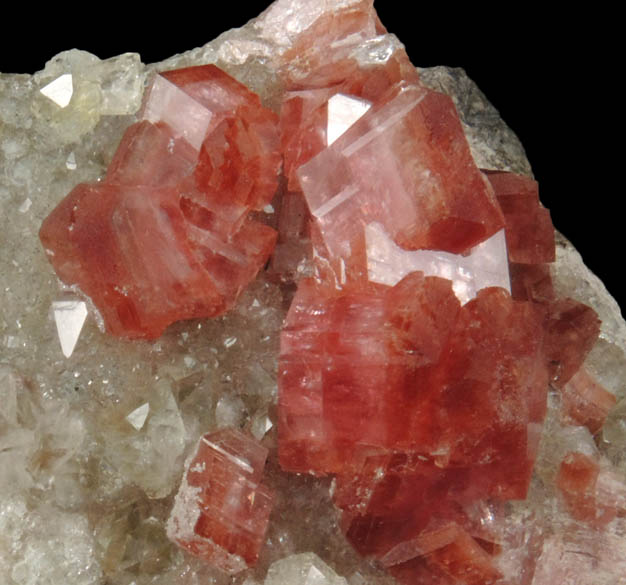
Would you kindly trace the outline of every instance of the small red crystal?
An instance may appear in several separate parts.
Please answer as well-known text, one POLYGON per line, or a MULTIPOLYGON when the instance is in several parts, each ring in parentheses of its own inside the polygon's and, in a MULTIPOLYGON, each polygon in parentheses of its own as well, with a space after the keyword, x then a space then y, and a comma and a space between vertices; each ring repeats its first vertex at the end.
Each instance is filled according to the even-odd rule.
POLYGON ((537 303, 546 303, 555 299, 554 289, 549 264, 525 264, 510 262, 509 267, 511 283, 511 292, 512 296, 515 300, 536 302, 537 303))
POLYGON ((227 429, 204 435, 200 440, 194 454, 187 463, 184 477, 168 523, 168 537, 193 554, 229 573, 236 573, 254 564, 257 560, 264 538, 272 506, 272 494, 261 482, 267 453, 266 449, 241 432, 227 429))
POLYGON ((570 514, 576 519, 591 523, 603 523, 601 516, 603 511, 599 509, 596 500, 596 485, 600 469, 598 463, 588 456, 578 452, 572 452, 565 457, 560 466, 557 479, 557 485, 564 499, 570 514))
POLYGON ((263 208, 275 194, 281 161, 278 147, 277 116, 261 106, 258 96, 213 65, 207 65, 157 74, 145 97, 141 121, 127 128, 102 183, 77 186, 44 221, 39 236, 60 279, 77 286, 90 297, 101 312, 108 332, 125 337, 157 337, 174 320, 217 316, 232 306, 240 292, 268 260, 277 235, 270 227, 249 219, 249 211, 263 208))
POLYGON ((572 378, 582 365, 586 357, 595 344, 600 332, 600 321, 595 311, 589 306, 572 299, 556 299, 547 305, 548 312, 544 324, 546 333, 545 344, 545 351, 549 364, 551 380, 555 386, 560 388, 572 378))
POLYGON ((528 177, 507 172, 488 172, 487 177, 493 188, 505 218, 506 226, 506 236, 510 262, 529 264, 537 264, 555 262, 555 247, 554 230, 549 211, 542 206, 539 200, 537 182, 528 177))
POLYGON ((561 389, 562 405, 563 412, 575 423, 586 426, 593 435, 600 431, 609 412, 618 400, 615 395, 607 391, 588 371, 585 367, 581 367, 561 389))

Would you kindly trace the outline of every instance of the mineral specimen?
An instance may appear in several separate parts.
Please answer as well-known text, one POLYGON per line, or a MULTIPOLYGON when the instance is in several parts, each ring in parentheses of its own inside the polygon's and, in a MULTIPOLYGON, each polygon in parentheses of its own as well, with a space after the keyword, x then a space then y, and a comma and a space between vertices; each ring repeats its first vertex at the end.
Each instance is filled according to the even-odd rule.
POLYGON ((168 325, 176 320, 219 315, 232 306, 239 294, 268 259, 276 237, 273 229, 248 217, 249 211, 262 209, 274 195, 280 161, 275 115, 261 106, 257 96, 215 66, 209 65, 159 73, 146 93, 140 120, 126 130, 102 183, 77 185, 43 223, 40 236, 57 274, 68 284, 75 284, 89 296, 99 310, 110 333, 127 337, 158 337, 168 325))
POLYGON ((204 435, 199 442, 195 452, 186 465, 185 473, 167 526, 168 536, 181 546, 215 566, 229 573, 240 572, 256 562, 263 542, 272 505, 272 494, 261 482, 267 450, 242 433, 234 430, 224 430, 204 435))
MULTIPOLYGON (((441 67, 415 70, 398 39, 386 32, 368 0, 277 0, 257 19, 209 44, 155 66, 143 66, 135 54, 102 61, 81 51, 63 52, 33 77, 0 75, 0 280, 0 583, 14 585, 64 582, 70 585, 240 585, 349 584, 622 585, 625 572, 626 329, 616 304, 560 234, 553 245, 548 213, 541 205, 522 146, 462 70, 441 67), (42 221, 77 183, 84 192, 134 192, 129 221, 171 204, 188 263, 210 278, 199 240, 260 221, 279 228, 278 248, 268 270, 261 270, 220 318, 175 322, 157 340, 132 342, 104 334, 84 288, 58 283, 36 236, 42 221), (393 234, 370 191, 373 221, 364 209, 345 235, 358 234, 357 257, 332 258, 342 233, 327 247, 324 227, 308 207, 300 169, 344 148, 367 151, 354 135, 397 98, 398 83, 452 114, 450 131, 432 135, 450 138, 500 220, 466 249, 413 249, 393 234), (250 433, 268 450, 263 483, 273 492, 273 508, 265 534, 251 501, 234 497, 257 483, 243 467, 208 447, 201 455, 229 476, 203 473, 193 462, 202 435, 250 433), (199 102, 190 70, 220 79, 241 98, 249 87, 276 116, 262 109, 267 125, 245 111, 225 117, 205 141, 202 134, 212 122, 199 102), (270 205, 279 149, 265 159, 267 183, 254 162, 236 175, 228 164, 245 162, 252 133, 248 122, 284 153, 284 172, 270 205), (168 538, 176 539, 182 526, 189 544, 238 574, 228 574, 168 538), (153 194, 155 207, 137 207, 141 194, 153 194), (195 112, 197 125, 186 127, 182 111, 195 112), (176 524, 177 513, 190 511, 191 522, 176 524), (212 540, 242 545, 238 554, 212 540), (161 113, 164 99, 183 106, 161 113), (263 132, 279 120, 280 137, 263 132), (280 462, 294 466, 299 473, 284 472, 280 462), (184 197, 165 198, 185 186, 184 197)), ((367 135, 379 148, 358 181, 394 167, 387 153, 403 145, 381 143, 375 133, 367 135)), ((132 255, 132 270, 160 276, 161 256, 144 266, 132 255)), ((428 126, 401 129, 391 121, 385 136, 418 134, 428 126)), ((166 240, 132 232, 138 245, 165 246, 166 240)), ((397 171, 397 181, 407 193, 405 178, 429 160, 397 171)), ((149 331, 135 327, 133 335, 157 336, 169 320, 149 331)), ((554 189, 538 168, 542 199, 554 189)), ((408 144, 411 151, 437 153, 421 144, 408 144)), ((182 293, 214 294, 200 285, 182 293)), ((419 104, 403 119, 418 122, 419 104)), ((437 29, 442 47, 450 36, 437 29)), ((151 305, 162 316, 170 308, 151 305)), ((58 240, 73 243, 66 230, 58 240)), ((537 89, 526 75, 523 86, 537 89)))

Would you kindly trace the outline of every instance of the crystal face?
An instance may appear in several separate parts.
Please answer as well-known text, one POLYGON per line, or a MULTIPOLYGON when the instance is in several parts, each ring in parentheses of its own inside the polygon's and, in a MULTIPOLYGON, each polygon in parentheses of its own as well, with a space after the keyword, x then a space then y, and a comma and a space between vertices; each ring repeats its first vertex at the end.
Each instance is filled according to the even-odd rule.
POLYGON ((354 289, 340 292, 308 282, 302 282, 291 307, 281 339, 281 364, 279 374, 279 452, 283 469, 320 473, 354 471, 371 453, 408 451, 441 467, 471 464, 471 460, 489 460, 495 478, 498 465, 504 465, 509 474, 514 460, 521 476, 519 488, 499 483, 493 494, 509 491, 524 498, 536 449, 535 425, 540 425, 544 415, 548 372, 541 355, 541 318, 531 305, 515 302, 497 289, 487 289, 462 308, 454 295, 450 281, 411 274, 393 288, 354 289), (466 421, 468 411, 480 412, 485 421, 466 421), (502 369, 520 370, 503 379, 497 372, 502 369))
POLYGON ((74 350, 87 315, 87 310, 86 305, 83 301, 71 300, 66 301, 53 301, 52 308, 54 312, 54 317, 60 342, 64 356, 69 358, 72 354, 74 350))
POLYGON ((62 108, 66 107, 70 103, 73 93, 72 74, 64 74, 59 77, 42 88, 41 88, 40 92, 62 108))
POLYGON ((305 554, 293 555, 276 562, 270 567, 264 585, 280 585, 287 583, 294 585, 346 585, 346 580, 338 575, 316 555, 311 553, 303 553, 305 554))
POLYGON ((419 271, 428 276, 437 276, 452 281, 452 286, 456 296, 463 304, 475 297, 479 290, 493 286, 511 291, 505 232, 501 230, 469 251, 467 255, 453 254, 441 251, 426 250, 410 251, 404 250, 398 246, 388 237, 380 224, 370 223, 365 230, 367 255, 368 277, 370 281, 393 286, 409 273, 419 271))
POLYGON ((0 203, 2 210, 0 346, 0 582, 9 584, 152 585, 391 585, 406 583, 518 585, 618 585, 626 572, 625 406, 626 328, 612 299, 565 240, 554 233, 521 147, 476 87, 456 68, 414 69, 398 39, 386 31, 368 0, 279 0, 253 22, 203 47, 155 66, 143 66, 135 54, 102 61, 79 50, 60 54, 35 76, 0 76, 0 203), (60 257, 71 263, 82 253, 109 262, 89 278, 133 277, 132 302, 146 302, 140 327, 94 306, 81 283, 59 283, 36 235, 41 223, 76 184, 90 205, 88 227, 54 231, 60 257), (436 228, 423 225, 429 244, 419 245, 392 231, 411 217, 388 217, 375 190, 393 187, 406 210, 428 201, 417 168, 431 171, 436 228), (360 188, 327 213, 354 205, 345 230, 334 230, 308 208, 319 181, 332 197, 351 182, 360 188), (251 225, 278 231, 276 250, 269 245, 253 279, 243 278, 236 266, 256 240, 251 225), (428 96, 396 125, 371 125, 401 91, 428 96), (467 213, 498 211, 499 222, 485 220, 484 234, 463 212, 462 176, 482 192, 467 213), (187 320, 196 294, 225 301, 218 318, 187 320), (39 91, 57 78, 72 75, 72 97, 64 107, 39 91), (353 172, 322 165, 310 192, 300 184, 301 170, 325 158, 353 172), (100 329, 113 322, 145 340, 120 339, 100 329), (115 234, 113 248, 139 251, 123 257, 96 253, 115 234), (454 181, 436 161, 439 152, 456 161, 454 181), (210 92, 197 77, 209 78, 225 91, 210 92), (91 246, 72 247, 75 229, 91 246), (228 270, 205 250, 227 259, 228 270))

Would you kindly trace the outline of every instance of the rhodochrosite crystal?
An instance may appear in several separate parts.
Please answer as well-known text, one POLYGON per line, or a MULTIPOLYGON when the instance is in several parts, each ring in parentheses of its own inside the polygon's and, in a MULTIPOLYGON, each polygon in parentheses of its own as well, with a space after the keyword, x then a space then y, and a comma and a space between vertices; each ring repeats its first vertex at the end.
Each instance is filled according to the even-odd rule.
POLYGON ((272 505, 272 494, 261 482, 267 453, 266 449, 242 433, 234 430, 223 430, 205 435, 200 439, 195 452, 187 463, 185 473, 168 524, 168 536, 178 544, 213 565, 229 573, 239 572, 256 562, 263 542, 272 505))
POLYGON ((144 100, 141 121, 130 126, 124 135, 102 183, 78 185, 42 224, 40 238, 58 275, 68 284, 75 284, 90 297, 102 315, 108 332, 128 337, 157 337, 174 320, 217 316, 231 307, 243 288, 265 263, 274 245, 275 231, 248 216, 249 211, 262 209, 274 196, 280 162, 275 114, 262 107, 257 96, 214 65, 163 72, 155 76, 144 100))
POLYGON ((424 277, 415 272, 393 287, 373 286, 368 289, 337 290, 307 281, 301 283, 288 315, 281 343, 279 453, 283 469, 321 473, 357 471, 362 460, 373 453, 394 450, 410 451, 443 467, 460 465, 468 468, 485 459, 490 464, 482 469, 485 483, 493 482, 489 495, 508 494, 525 497, 545 409, 547 370, 541 355, 542 319, 530 304, 512 301, 503 290, 486 289, 461 309, 448 280, 424 277), (519 471, 519 477, 511 472, 512 466, 519 471))
MULTIPOLYGON (((561 388, 581 367, 598 336, 598 322, 592 309, 570 299, 557 299, 551 287, 547 265, 555 260, 554 230, 549 213, 539 202, 537 183, 530 178, 506 172, 482 173, 475 165, 451 99, 423 86, 413 71, 405 76, 397 65, 406 59, 401 47, 376 39, 371 43, 389 49, 373 60, 367 49, 368 28, 353 37, 354 10, 339 11, 318 52, 326 57, 326 65, 309 59, 285 65, 287 92, 280 115, 288 192, 280 226, 282 243, 310 238, 315 279, 300 280, 281 337, 279 376, 279 457, 282 469, 319 475, 336 474, 334 500, 341 513, 341 528, 362 555, 375 558, 404 584, 421 582, 487 584, 515 578, 510 568, 499 566, 500 536, 478 526, 470 511, 480 503, 526 499, 547 408, 548 381, 561 388), (512 299, 509 272, 515 279, 512 299), (303 196, 307 209, 296 203, 303 196)), ((565 409, 592 426, 606 417, 601 391, 572 390, 581 398, 565 409)), ((314 52, 317 39, 303 36, 309 44, 301 53, 314 52)))
POLYGON ((622 585, 626 574, 626 326, 614 301, 555 228, 540 200, 548 186, 535 182, 520 143, 461 69, 416 69, 396 36, 387 32, 369 0, 277 0, 255 20, 193 51, 147 67, 132 53, 104 61, 82 51, 63 52, 33 76, 0 76, 0 274, 3 278, 0 323, 0 583, 10 585, 423 585, 622 585))
POLYGON ((493 235, 503 226, 503 218, 489 183, 475 166, 454 106, 449 97, 430 90, 420 83, 401 45, 384 36, 362 46, 351 36, 352 17, 345 15, 335 19, 333 33, 341 48, 327 56, 332 67, 323 67, 296 81, 288 75, 295 65, 287 64, 285 78, 288 89, 281 112, 282 143, 285 153, 285 171, 290 192, 302 190, 315 223, 313 228, 318 236, 317 254, 325 260, 338 281, 367 278, 365 226, 376 221, 396 243, 408 249, 431 248, 457 253, 464 252, 493 235))
POLYGON ((548 372, 542 353, 542 317, 531 304, 513 301, 503 289, 486 289, 462 308, 452 291, 451 282, 414 273, 392 288, 379 286, 366 290, 328 290, 307 281, 301 282, 282 333, 279 410, 279 452, 282 468, 293 471, 338 474, 334 501, 343 510, 342 525, 349 539, 362 554, 375 557, 410 583, 430 567, 433 573, 459 576, 470 570, 484 579, 498 575, 487 554, 473 538, 471 523, 463 509, 479 499, 522 499, 526 497, 545 413, 548 372), (450 537, 434 536, 446 522, 452 522, 450 537), (427 545, 429 530, 433 530, 433 544, 427 545), (434 566, 425 551, 433 551, 434 566))

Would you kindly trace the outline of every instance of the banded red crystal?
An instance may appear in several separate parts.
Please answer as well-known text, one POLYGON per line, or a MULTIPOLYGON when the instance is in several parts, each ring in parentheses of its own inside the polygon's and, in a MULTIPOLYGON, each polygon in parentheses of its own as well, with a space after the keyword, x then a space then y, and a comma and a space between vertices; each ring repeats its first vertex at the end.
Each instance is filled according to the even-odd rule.
POLYGON ((601 429, 609 412, 617 402, 615 395, 607 391, 584 366, 579 369, 561 389, 562 403, 562 408, 567 417, 573 422, 587 427, 592 434, 598 433, 601 429))
MULTIPOLYGON (((540 203, 537 183, 531 178, 504 172, 478 172, 450 98, 425 88, 405 64, 405 52, 379 29, 370 1, 336 13, 333 22, 317 22, 297 39, 281 72, 287 89, 281 111, 281 142, 285 155, 286 192, 280 218, 281 255, 274 265, 283 267, 288 256, 314 268, 315 280, 301 279, 281 336, 279 371, 279 460, 284 470, 335 475, 334 501, 341 512, 341 527, 358 552, 376 559, 403 583, 496 583, 505 578, 496 562, 503 540, 475 520, 480 504, 526 498, 541 436, 549 381, 562 388, 580 369, 599 332, 595 311, 570 299, 556 299, 549 266, 555 259, 555 239, 550 214, 540 203), (510 274, 512 296, 502 289, 488 288, 455 298, 451 281, 410 272, 420 262, 438 262, 436 273, 466 272, 467 253, 503 228, 508 250, 508 271, 495 261, 481 266, 499 275, 510 274), (372 283, 371 263, 381 262, 392 260, 385 273, 387 286, 372 283), (333 100, 345 104, 349 114, 343 119, 333 111, 333 100), (429 250, 424 259, 404 256, 405 250, 429 250), (455 257, 436 258, 441 250, 459 255, 455 257), (374 48, 386 46, 385 58, 374 48)), ((568 387, 571 415, 595 428, 604 419, 609 400, 595 385, 568 387)), ((532 575, 536 551, 529 549, 518 553, 525 575, 532 575)))
POLYGON ((185 472, 167 527, 169 538, 186 550, 228 573, 237 573, 256 563, 263 543, 272 506, 273 495, 262 482, 263 470, 268 451, 248 436, 232 429, 226 429, 205 435, 201 438, 192 457, 187 461, 185 472))
POLYGON ((108 332, 125 337, 158 337, 170 323, 181 319, 218 316, 232 306, 241 291, 267 261, 277 237, 273 229, 248 217, 251 210, 260 210, 274 197, 281 161, 278 145, 277 116, 262 106, 257 95, 213 65, 209 65, 159 73, 145 95, 140 121, 127 128, 102 183, 78 185, 43 223, 39 236, 60 279, 78 286, 98 307, 108 332))
POLYGON ((488 172, 486 176, 493 188, 506 222, 506 237, 510 262, 532 265, 555 262, 555 245, 554 230, 549 211, 542 206, 539 199, 537 182, 528 177, 508 172, 488 172))

